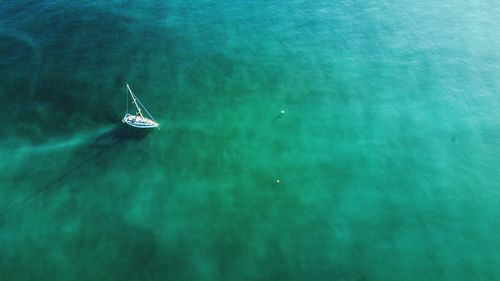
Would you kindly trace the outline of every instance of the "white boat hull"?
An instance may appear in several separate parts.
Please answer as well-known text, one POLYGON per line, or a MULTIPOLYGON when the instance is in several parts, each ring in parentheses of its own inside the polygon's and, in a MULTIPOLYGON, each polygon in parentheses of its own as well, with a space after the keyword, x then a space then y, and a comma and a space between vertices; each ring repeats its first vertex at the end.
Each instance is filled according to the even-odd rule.
POLYGON ((128 113, 123 117, 122 121, 123 123, 131 126, 137 128, 141 128, 145 129, 150 128, 155 128, 160 127, 158 123, 148 118, 138 115, 133 115, 128 113))

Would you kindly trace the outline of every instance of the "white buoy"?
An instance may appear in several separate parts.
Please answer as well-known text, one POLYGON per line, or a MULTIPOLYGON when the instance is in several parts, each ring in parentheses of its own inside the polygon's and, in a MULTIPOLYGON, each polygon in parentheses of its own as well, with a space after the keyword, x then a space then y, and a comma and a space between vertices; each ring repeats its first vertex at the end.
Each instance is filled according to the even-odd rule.
POLYGON ((285 110, 281 110, 281 114, 284 114, 285 112, 285 110))
POLYGON ((278 180, 277 178, 276 183, 278 183, 279 185, 280 181, 279 178, 278 180))

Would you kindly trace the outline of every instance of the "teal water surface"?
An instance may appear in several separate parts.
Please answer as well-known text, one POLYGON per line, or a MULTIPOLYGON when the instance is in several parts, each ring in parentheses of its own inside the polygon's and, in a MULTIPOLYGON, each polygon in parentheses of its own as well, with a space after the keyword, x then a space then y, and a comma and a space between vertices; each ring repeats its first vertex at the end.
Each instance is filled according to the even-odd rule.
POLYGON ((500 172, 500 17, 500 5, 493 1, 361 1, 25 1, 0 1, 0 90, 2 119, 0 153, 0 280, 495 280, 500 278, 500 172), (144 135, 120 127, 126 100, 126 81, 162 126, 144 135))

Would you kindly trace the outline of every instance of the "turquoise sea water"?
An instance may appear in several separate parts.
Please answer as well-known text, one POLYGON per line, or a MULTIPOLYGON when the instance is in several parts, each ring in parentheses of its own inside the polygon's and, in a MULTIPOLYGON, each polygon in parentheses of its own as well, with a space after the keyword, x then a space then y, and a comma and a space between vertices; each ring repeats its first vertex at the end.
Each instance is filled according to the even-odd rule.
POLYGON ((0 280, 495 280, 500 278, 500 95, 500 5, 494 1, 370 1, 22 1, 0 0, 0 89, 2 120, 0 133, 0 280), (162 126, 144 136, 119 128, 125 110, 126 80, 162 126))

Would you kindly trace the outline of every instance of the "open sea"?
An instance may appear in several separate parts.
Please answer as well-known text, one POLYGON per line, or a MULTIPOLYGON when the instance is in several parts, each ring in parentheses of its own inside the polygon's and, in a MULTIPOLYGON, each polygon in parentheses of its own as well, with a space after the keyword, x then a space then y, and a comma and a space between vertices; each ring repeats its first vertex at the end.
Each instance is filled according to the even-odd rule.
POLYGON ((225 280, 229 281, 286 280, 383 280, 500 280, 500 3, 492 0, 465 1, 345 0, 212 1, 208 0, 121 1, 2 0, 0 8, 0 281, 112 280, 225 280), (125 128, 121 121, 126 109, 126 81, 162 127, 145 133, 125 128))

